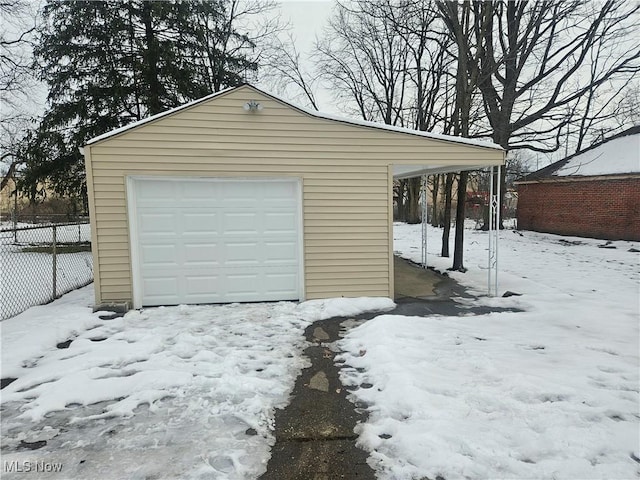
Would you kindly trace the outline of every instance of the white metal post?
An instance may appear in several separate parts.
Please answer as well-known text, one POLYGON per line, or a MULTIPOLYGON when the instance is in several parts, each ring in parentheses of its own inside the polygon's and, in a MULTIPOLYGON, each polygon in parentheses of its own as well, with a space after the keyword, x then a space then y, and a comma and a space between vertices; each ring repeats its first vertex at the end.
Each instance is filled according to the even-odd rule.
POLYGON ((427 175, 423 175, 421 179, 422 211, 422 241, 421 245, 422 251, 422 264, 423 268, 427 269, 427 221, 428 217, 427 212, 428 205, 427 198, 427 175))
POLYGON ((489 296, 496 296, 498 293, 498 251, 500 224, 500 201, 501 167, 497 166, 497 185, 494 184, 494 167, 490 167, 490 186, 489 209, 489 248, 488 271, 488 292, 489 296))

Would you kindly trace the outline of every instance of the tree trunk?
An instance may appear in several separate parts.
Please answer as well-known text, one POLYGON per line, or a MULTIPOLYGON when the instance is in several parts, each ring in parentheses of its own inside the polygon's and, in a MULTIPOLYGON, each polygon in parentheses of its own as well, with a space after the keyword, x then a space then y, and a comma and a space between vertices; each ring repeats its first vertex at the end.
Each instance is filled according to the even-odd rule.
POLYGON ((443 220, 443 229, 442 244, 441 257, 449 257, 449 241, 451 221, 451 213, 452 191, 453 180, 454 174, 449 172, 446 176, 445 187, 445 206, 443 220))
POLYGON ((500 186, 501 186, 499 202, 498 207, 500 210, 500 215, 499 228, 504 229, 503 217, 502 212, 505 212, 504 204, 505 206, 506 186, 506 165, 503 165, 501 169, 500 182, 500 186))
POLYGON ((407 185, 407 215, 406 222, 410 224, 416 224, 421 222, 420 205, 421 177, 416 177, 408 180, 407 185))
POLYGON ((457 199, 456 220, 454 256, 452 270, 465 272, 466 270, 463 264, 464 225, 465 217, 466 195, 468 172, 463 170, 460 174, 458 185, 457 199))
MULTIPOLYGON (((9 181, 9 180, 14 179, 14 183, 15 181, 15 173, 17 165, 23 162, 20 162, 16 160, 11 163, 6 173, 3 177, 0 184, 0 190, 4 190, 5 187, 9 181)), ((9 154, 5 155, 9 157, 9 154)))
POLYGON ((438 214, 438 207, 437 209, 438 196, 440 185, 440 174, 433 175, 432 203, 432 214, 431 225, 435 227, 439 225, 438 214))
POLYGON ((405 192, 406 190, 406 180, 398 180, 394 188, 396 197, 396 211, 395 220, 402 222, 406 222, 405 192))
POLYGON ((144 52, 145 66, 144 75, 148 89, 147 96, 147 107, 151 115, 159 113, 163 111, 163 107, 160 100, 161 88, 159 80, 158 70, 159 48, 152 21, 152 3, 149 1, 143 1, 142 10, 142 17, 145 29, 145 38, 146 48, 144 52))

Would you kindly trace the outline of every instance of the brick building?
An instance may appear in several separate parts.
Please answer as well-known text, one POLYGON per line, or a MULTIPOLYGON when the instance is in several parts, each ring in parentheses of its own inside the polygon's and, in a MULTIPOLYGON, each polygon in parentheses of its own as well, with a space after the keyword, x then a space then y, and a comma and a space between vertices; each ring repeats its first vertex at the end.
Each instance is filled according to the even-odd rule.
POLYGON ((588 149, 559 161, 526 176, 516 182, 518 193, 517 221, 519 229, 575 236, 598 238, 610 240, 640 240, 640 126, 636 126, 588 149))

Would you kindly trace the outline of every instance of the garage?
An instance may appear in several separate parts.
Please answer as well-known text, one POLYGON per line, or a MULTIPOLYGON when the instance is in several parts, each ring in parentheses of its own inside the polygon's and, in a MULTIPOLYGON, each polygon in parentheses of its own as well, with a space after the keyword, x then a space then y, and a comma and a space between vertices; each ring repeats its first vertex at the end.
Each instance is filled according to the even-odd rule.
POLYGON ((88 141, 84 148, 89 209, 92 228, 92 245, 96 307, 133 308, 162 305, 319 299, 333 297, 394 296, 393 215, 393 180, 399 178, 503 165, 505 152, 498 146, 484 141, 443 135, 346 118, 302 108, 254 86, 247 84, 217 92, 192 102, 105 133, 88 141))
POLYGON ((294 180, 247 179, 241 180, 228 179, 144 178, 131 177, 128 187, 130 201, 129 216, 131 228, 132 258, 134 291, 140 295, 136 302, 143 306, 181 304, 287 300, 297 300, 302 297, 300 277, 300 204, 299 182, 294 180))

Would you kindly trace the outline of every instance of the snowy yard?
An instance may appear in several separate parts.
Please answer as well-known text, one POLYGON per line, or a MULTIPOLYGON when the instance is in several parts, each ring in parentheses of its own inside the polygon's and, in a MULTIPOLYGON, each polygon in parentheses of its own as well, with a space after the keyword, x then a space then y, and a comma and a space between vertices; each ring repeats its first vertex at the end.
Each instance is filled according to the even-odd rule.
MULTIPOLYGON (((500 289, 522 293, 520 297, 482 299, 486 304, 523 308, 523 313, 494 313, 483 316, 416 318, 382 315, 351 331, 340 345, 347 352, 341 356, 352 369, 343 370, 343 381, 353 386, 369 383, 374 387, 356 389, 353 398, 368 403, 369 421, 360 427, 360 444, 372 453, 370 461, 382 479, 434 478, 479 478, 630 479, 640 475, 639 325, 640 273, 637 243, 618 242, 598 248, 607 242, 526 232, 503 231, 500 240, 500 289)), ((487 233, 467 230, 466 274, 452 273, 455 279, 482 294, 486 285, 487 233)), ((420 262, 420 226, 395 225, 395 250, 406 257, 420 262)), ((444 271, 451 261, 439 257, 441 230, 429 229, 429 263, 444 271)))
POLYGON ((91 314, 92 286, 71 293, 50 305, 34 308, 2 323, 2 378, 18 378, 2 390, 2 424, 3 478, 22 478, 17 468, 62 468, 62 472, 49 474, 55 478, 215 478, 224 479, 255 478, 264 471, 274 439, 271 429, 275 408, 285 406, 297 375, 304 364, 300 353, 306 344, 302 330, 313 321, 338 315, 354 315, 369 309, 387 309, 394 305, 389 299, 338 299, 297 304, 287 302, 267 304, 162 307, 129 312, 124 318, 100 320, 100 313, 91 314), (65 348, 56 348, 56 344, 72 340, 65 348))
MULTIPOLYGON (((639 255, 637 243, 617 242, 599 249, 606 242, 533 233, 503 231, 500 246, 500 291, 511 290, 523 296, 478 300, 483 304, 518 308, 524 311, 462 317, 403 317, 384 314, 351 330, 340 343, 347 366, 343 371, 343 382, 352 386, 371 384, 353 391, 353 399, 368 404, 369 421, 359 427, 359 444, 372 453, 370 461, 382 479, 429 479, 634 478, 640 474, 639 425, 639 255)), ((353 316, 368 309, 385 310, 393 306, 389 299, 338 299, 295 303, 162 307, 130 312, 123 318, 101 320, 105 312, 92 313, 93 291, 91 286, 73 292, 46 306, 35 307, 0 324, 2 340, 2 378, 18 378, 2 390, 2 478, 25 478, 18 468, 62 469, 59 473, 39 474, 38 478, 184 478, 251 479, 263 472, 271 451, 274 408, 285 406, 297 375, 305 364, 303 330, 314 320, 336 316, 353 316)), ((487 233, 467 230, 466 274, 453 273, 454 278, 482 296, 486 287, 487 233)), ((420 226, 395 225, 395 249, 405 257, 420 261, 420 226)), ((438 257, 440 230, 429 229, 429 263, 444 271, 451 261, 438 257)))

